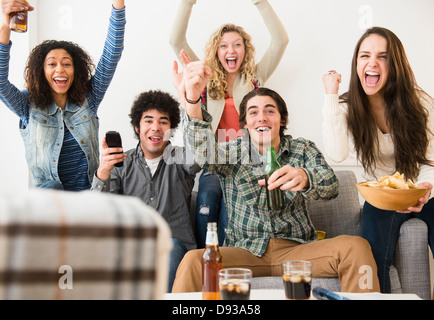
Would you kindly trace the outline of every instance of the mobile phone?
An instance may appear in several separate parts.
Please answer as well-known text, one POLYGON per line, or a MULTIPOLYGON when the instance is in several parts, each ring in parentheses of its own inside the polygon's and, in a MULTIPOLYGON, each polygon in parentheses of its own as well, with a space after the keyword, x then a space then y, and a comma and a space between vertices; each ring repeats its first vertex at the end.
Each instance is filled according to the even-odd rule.
MULTIPOLYGON (((115 131, 108 131, 106 134, 106 142, 108 146, 108 147, 112 148, 117 147, 122 147, 122 142, 121 137, 119 133, 115 131)), ((123 162, 119 162, 114 165, 117 167, 121 167, 123 166, 123 162)), ((115 153, 111 153, 114 154, 119 154, 123 152, 117 152, 115 153)))

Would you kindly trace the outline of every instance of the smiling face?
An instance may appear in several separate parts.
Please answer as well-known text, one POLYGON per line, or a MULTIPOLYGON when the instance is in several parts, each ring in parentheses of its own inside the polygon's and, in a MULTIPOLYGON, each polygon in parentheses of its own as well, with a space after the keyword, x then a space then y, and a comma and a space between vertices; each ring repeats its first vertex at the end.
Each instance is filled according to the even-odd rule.
POLYGON ((267 146, 273 146, 278 153, 280 145, 280 129, 283 125, 280 113, 277 105, 274 99, 269 96, 262 96, 258 95, 253 97, 247 101, 246 108, 245 124, 244 128, 248 130, 250 135, 251 140, 254 146, 258 148, 260 153, 264 154, 267 146))
POLYGON ((64 97, 66 102, 66 96, 68 91, 72 85, 74 78, 74 67, 73 60, 71 56, 66 50, 62 49, 53 49, 46 55, 44 63, 44 71, 46 79, 49 85, 52 90, 55 100, 59 97, 64 97))
POLYGON ((357 58, 357 73, 361 84, 365 92, 369 96, 378 95, 384 87, 387 81, 389 70, 387 59, 387 50, 388 44, 385 38, 377 34, 372 34, 363 41, 360 46, 357 58))
POLYGON ((140 146, 146 159, 153 159, 162 155, 170 137, 171 129, 170 117, 166 113, 161 113, 155 109, 151 109, 143 112, 140 122, 140 128, 135 127, 135 131, 139 134, 140 142, 140 146))
POLYGON ((245 54, 245 50, 244 41, 242 37, 238 32, 231 31, 224 33, 221 40, 217 51, 217 55, 220 62, 227 73, 231 74, 238 73, 243 62, 245 54))

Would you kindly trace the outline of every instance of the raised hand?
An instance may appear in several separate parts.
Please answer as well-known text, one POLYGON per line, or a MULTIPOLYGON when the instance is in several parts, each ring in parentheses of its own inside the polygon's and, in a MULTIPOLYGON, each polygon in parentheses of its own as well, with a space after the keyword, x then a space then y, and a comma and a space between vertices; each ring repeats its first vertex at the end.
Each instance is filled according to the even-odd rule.
POLYGON ((339 90, 339 85, 341 82, 341 74, 339 74, 334 70, 332 70, 325 74, 324 74, 322 78, 326 94, 338 94, 339 90))

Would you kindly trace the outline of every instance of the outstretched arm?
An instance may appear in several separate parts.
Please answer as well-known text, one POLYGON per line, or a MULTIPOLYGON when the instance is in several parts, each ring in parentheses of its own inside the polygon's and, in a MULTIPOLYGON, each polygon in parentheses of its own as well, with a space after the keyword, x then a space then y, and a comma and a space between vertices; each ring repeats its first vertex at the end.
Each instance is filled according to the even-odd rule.
MULTIPOLYGON (((180 99, 181 107, 185 108, 184 107, 184 103, 185 99, 182 98, 185 92, 185 88, 183 80, 183 72, 179 70, 177 61, 175 60, 173 63, 173 69, 172 67, 173 72, 172 77, 173 84, 176 90, 177 90, 178 96, 180 99)), ((182 68, 184 68, 191 62, 192 62, 190 58, 187 53, 183 50, 181 50, 179 57, 182 64, 182 68)))
POLYGON ((193 5, 196 3, 196 0, 181 0, 178 9, 172 28, 170 35, 169 41, 177 57, 180 53, 182 49, 183 49, 193 61, 200 60, 189 45, 187 41, 186 36, 188 25, 193 5))
POLYGON ((260 80, 266 82, 278 66, 282 58, 288 44, 289 40, 286 30, 281 21, 267 0, 251 0, 257 7, 270 34, 271 39, 270 45, 262 58, 257 65, 257 73, 260 80))
POLYGON ((96 113, 101 102, 112 80, 124 48, 124 39, 126 22, 124 0, 113 0, 113 6, 109 20, 109 26, 102 54, 100 58, 94 75, 92 78, 92 89, 89 96, 91 109, 96 113))

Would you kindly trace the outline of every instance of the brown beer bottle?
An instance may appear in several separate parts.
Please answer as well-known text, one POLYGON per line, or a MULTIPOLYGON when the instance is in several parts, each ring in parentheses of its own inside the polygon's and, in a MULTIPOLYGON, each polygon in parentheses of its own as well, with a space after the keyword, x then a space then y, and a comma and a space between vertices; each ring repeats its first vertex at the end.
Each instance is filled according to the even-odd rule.
POLYGON ((222 257, 220 253, 219 248, 217 230, 217 222, 210 222, 207 224, 206 245, 204 253, 202 257, 202 300, 220 300, 219 279, 219 272, 222 268, 222 257))
MULTIPOLYGON (((20 12, 16 12, 10 13, 10 27, 12 31, 18 32, 22 33, 27 32, 28 11, 18 11, 20 12)), ((25 1, 28 2, 28 0, 25 1)))
POLYGON ((266 187, 267 203, 269 210, 273 210, 282 209, 284 205, 284 198, 282 190, 278 187, 272 190, 268 190, 268 180, 272 173, 280 168, 280 164, 278 163, 274 149, 274 147, 267 147, 267 152, 265 168, 264 173, 265 175, 266 187))

